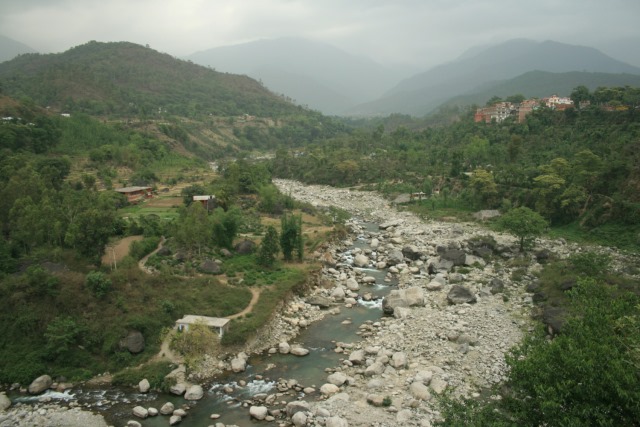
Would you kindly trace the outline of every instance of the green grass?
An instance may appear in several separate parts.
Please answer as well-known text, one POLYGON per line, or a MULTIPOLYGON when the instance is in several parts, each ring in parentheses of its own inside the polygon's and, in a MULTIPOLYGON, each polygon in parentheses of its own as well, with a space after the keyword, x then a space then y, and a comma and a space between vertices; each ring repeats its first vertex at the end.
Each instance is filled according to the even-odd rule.
POLYGON ((583 228, 577 223, 571 223, 571 224, 559 226, 553 226, 549 231, 549 236, 553 238, 564 238, 567 240, 581 244, 596 244, 606 246, 612 246, 634 253, 640 252, 640 224, 629 225, 609 223, 590 229, 583 228))
POLYGON ((440 197, 433 197, 435 198, 420 201, 416 201, 401 205, 408 210, 424 218, 440 219, 450 217, 454 217, 460 221, 473 221, 472 214, 477 210, 467 204, 463 200, 455 198, 446 200, 440 197))
POLYGON ((176 220, 179 216, 179 212, 177 208, 173 207, 149 207, 143 203, 138 205, 131 205, 123 208, 118 211, 119 215, 124 218, 132 218, 137 219, 141 216, 152 215, 150 214, 156 215, 162 219, 170 221, 176 220))

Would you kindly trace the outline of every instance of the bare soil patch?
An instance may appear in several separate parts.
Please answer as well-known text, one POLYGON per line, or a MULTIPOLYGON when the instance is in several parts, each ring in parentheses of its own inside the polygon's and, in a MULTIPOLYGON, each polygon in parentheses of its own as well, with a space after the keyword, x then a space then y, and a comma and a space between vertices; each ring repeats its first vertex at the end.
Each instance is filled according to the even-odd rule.
POLYGON ((128 255, 131 243, 135 241, 139 241, 143 240, 143 236, 138 235, 136 236, 129 236, 122 239, 113 243, 108 245, 102 258, 102 265, 108 265, 114 262, 114 258, 116 262, 121 261, 124 257, 128 255))

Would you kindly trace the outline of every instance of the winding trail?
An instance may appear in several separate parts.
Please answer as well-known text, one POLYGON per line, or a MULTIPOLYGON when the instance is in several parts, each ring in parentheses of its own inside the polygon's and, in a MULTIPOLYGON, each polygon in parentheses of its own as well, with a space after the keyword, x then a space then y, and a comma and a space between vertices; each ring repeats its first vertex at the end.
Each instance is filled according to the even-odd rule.
POLYGON ((241 317, 251 312, 258 301, 260 296, 263 289, 261 288, 249 288, 250 292, 252 293, 252 297, 249 304, 246 308, 239 312, 235 314, 225 317, 231 320, 241 317))
POLYGON ((153 273, 150 269, 146 267, 146 263, 150 257, 154 255, 162 249, 166 240, 164 236, 162 236, 160 241, 156 249, 147 255, 142 258, 139 262, 138 265, 140 269, 148 274, 153 274, 153 273))

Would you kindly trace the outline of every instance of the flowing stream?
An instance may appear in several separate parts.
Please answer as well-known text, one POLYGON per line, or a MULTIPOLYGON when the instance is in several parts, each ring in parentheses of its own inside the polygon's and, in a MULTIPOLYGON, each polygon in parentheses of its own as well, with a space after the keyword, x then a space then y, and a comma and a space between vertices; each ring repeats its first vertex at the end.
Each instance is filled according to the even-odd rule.
MULTIPOLYGON (((334 351, 336 342, 353 343, 360 340, 359 328, 364 322, 378 320, 382 317, 381 300, 396 283, 384 281, 386 272, 366 267, 366 275, 376 277, 376 284, 362 285, 360 293, 369 292, 377 299, 370 301, 360 301, 353 309, 340 306, 340 315, 328 314, 321 320, 312 324, 298 335, 295 341, 311 351, 304 357, 264 353, 249 357, 247 371, 236 374, 230 373, 212 383, 204 384, 205 395, 201 401, 189 402, 182 397, 171 394, 151 392, 147 394, 138 393, 131 389, 114 387, 106 388, 76 388, 64 393, 48 393, 53 401, 67 402, 76 401, 81 404, 88 404, 105 417, 108 423, 119 426, 134 418, 131 412, 134 406, 152 407, 159 408, 167 401, 173 402, 177 409, 187 402, 191 408, 180 425, 185 427, 210 425, 220 422, 226 425, 255 426, 256 422, 250 419, 247 408, 242 407, 242 402, 257 394, 278 392, 276 387, 278 379, 295 380, 303 387, 313 387, 317 390, 326 382, 326 369, 338 366, 343 355, 334 351), (220 414, 217 421, 210 418, 211 414, 220 414), (224 391, 229 386, 235 390, 229 394, 224 391), (246 386, 238 386, 242 381, 246 382, 246 386)), ((340 263, 351 264, 352 260, 351 250, 356 247, 367 248, 368 237, 366 232, 356 239, 352 248, 341 254, 340 263)), ((168 425, 168 417, 159 415, 138 421, 145 427, 164 427, 168 425)), ((299 397, 294 393, 280 396, 278 401, 290 401, 299 397)), ((32 398, 18 397, 16 401, 35 402, 42 396, 32 398)), ((372 231, 378 228, 372 224, 363 224, 366 230, 372 231)), ((306 399, 313 400, 320 394, 316 391, 306 399)))

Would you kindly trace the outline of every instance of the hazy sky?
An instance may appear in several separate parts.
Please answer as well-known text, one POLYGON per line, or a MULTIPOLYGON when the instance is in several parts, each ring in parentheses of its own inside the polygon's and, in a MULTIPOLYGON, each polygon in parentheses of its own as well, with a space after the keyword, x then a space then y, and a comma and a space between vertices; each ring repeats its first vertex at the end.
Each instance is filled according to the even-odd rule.
POLYGON ((0 33, 24 43, 41 52, 60 52, 90 40, 107 41, 129 41, 150 46, 159 51, 181 56, 214 47, 266 38, 299 36, 328 42, 349 52, 362 54, 384 64, 402 63, 427 66, 453 59, 472 46, 503 41, 514 38, 530 38, 536 40, 549 40, 600 47, 619 39, 640 39, 640 0, 202 0, 0 0, 0 33))

